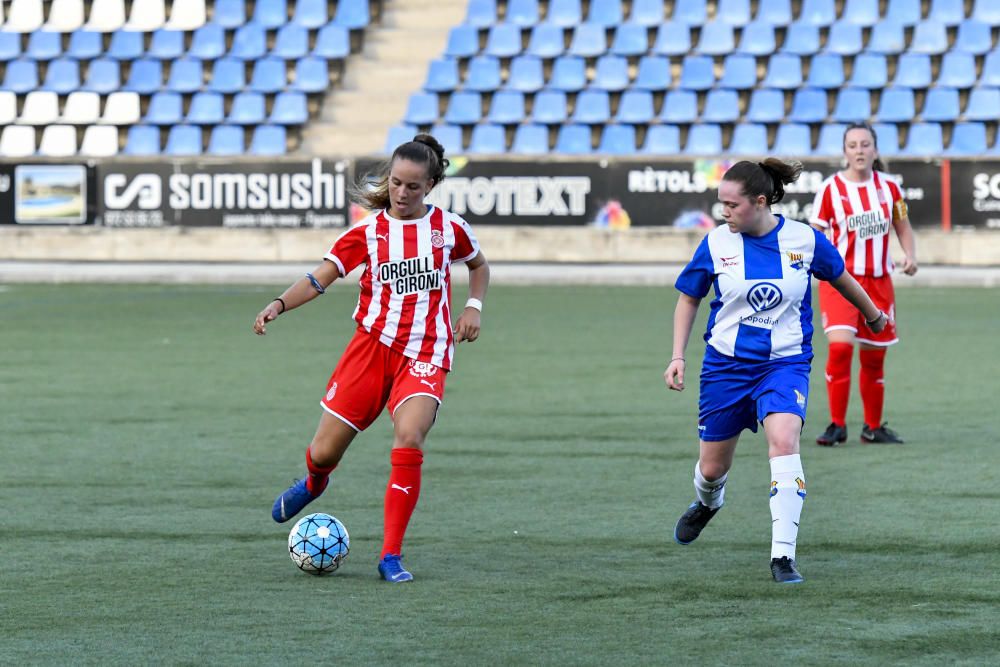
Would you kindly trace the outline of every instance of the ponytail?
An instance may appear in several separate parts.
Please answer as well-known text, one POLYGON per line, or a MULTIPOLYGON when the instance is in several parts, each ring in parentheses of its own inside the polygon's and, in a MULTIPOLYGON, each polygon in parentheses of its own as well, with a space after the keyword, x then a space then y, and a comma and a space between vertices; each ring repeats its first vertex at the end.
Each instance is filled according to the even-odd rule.
POLYGON ((784 161, 777 158, 770 157, 761 162, 741 161, 732 166, 723 176, 724 180, 741 183, 743 195, 752 199, 764 195, 769 206, 781 201, 785 195, 784 186, 792 183, 797 180, 803 169, 802 163, 797 161, 784 161))
POLYGON ((350 188, 350 199, 370 210, 385 209, 389 208, 391 203, 388 191, 389 174, 393 163, 399 158, 427 166, 427 176, 433 183, 432 188, 445 179, 445 171, 451 162, 444 157, 445 150, 438 140, 430 134, 421 133, 415 136, 413 140, 404 143, 397 147, 389 160, 381 164, 376 172, 380 175, 378 180, 373 186, 365 179, 361 179, 350 188))

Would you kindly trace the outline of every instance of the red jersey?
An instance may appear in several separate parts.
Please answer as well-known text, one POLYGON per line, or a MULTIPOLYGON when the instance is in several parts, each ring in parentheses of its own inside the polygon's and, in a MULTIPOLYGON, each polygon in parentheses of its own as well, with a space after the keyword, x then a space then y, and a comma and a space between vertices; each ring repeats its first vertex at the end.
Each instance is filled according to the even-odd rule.
POLYGON ((358 266, 365 265, 360 281, 360 295, 353 317, 364 330, 378 337, 382 343, 410 358, 450 370, 454 347, 450 307, 450 265, 454 262, 466 262, 479 253, 478 243, 468 223, 458 216, 435 206, 429 206, 425 217, 415 220, 395 220, 384 210, 373 213, 340 236, 324 258, 337 264, 341 276, 345 276, 358 266))
POLYGON ((863 183, 853 182, 844 178, 838 173, 825 180, 815 198, 811 222, 827 228, 830 240, 845 260, 846 268, 852 275, 878 277, 890 275, 894 266, 889 255, 889 235, 896 203, 903 201, 900 187, 884 173, 874 170, 872 178, 863 183))

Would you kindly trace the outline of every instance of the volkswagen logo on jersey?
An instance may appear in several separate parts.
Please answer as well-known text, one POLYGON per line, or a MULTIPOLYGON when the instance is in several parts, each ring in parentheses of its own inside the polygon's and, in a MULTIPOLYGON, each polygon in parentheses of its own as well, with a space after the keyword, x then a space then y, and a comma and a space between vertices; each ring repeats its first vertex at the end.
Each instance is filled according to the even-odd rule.
POLYGON ((747 295, 747 300, 750 306, 757 312, 761 312, 773 309, 781 303, 783 297, 782 293, 778 287, 772 283, 763 282, 755 285, 750 289, 747 295))

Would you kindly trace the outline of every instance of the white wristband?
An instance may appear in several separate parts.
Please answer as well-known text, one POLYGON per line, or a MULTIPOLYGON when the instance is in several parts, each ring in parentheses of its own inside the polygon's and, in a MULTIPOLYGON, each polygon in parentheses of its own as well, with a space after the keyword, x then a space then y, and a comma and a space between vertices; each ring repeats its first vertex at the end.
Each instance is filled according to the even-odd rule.
POLYGON ((482 312, 483 304, 481 300, 474 298, 469 298, 464 306, 467 308, 472 308, 478 311, 482 312))

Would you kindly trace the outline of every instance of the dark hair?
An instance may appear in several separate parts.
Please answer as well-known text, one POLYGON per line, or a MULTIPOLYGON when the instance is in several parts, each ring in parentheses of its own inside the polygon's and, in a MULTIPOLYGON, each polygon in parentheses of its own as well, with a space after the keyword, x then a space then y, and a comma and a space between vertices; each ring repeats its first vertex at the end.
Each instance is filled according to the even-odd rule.
POLYGON ((761 162, 741 161, 732 166, 723 176, 723 180, 741 183, 743 195, 749 198, 755 198, 761 195, 765 196, 769 206, 779 202, 784 198, 784 186, 797 180, 803 168, 802 162, 794 161, 785 161, 771 157, 761 162))
POLYGON ((352 186, 350 193, 352 200, 372 210, 389 208, 391 203, 388 192, 389 174, 393 163, 398 159, 404 159, 419 164, 427 165, 428 176, 433 182, 433 188, 445 178, 445 171, 450 163, 444 156, 444 147, 431 134, 417 134, 412 141, 406 142, 397 147, 389 160, 383 163, 378 170, 379 179, 372 187, 367 180, 367 175, 352 186))
MULTIPOLYGON (((872 138, 873 144, 877 152, 878 144, 877 135, 872 125, 864 121, 857 121, 849 124, 845 129, 842 142, 842 147, 846 150, 846 138, 849 131, 856 129, 863 129, 869 132, 872 138)), ((872 165, 875 170, 884 172, 887 171, 887 164, 879 157, 876 158, 872 165)))

